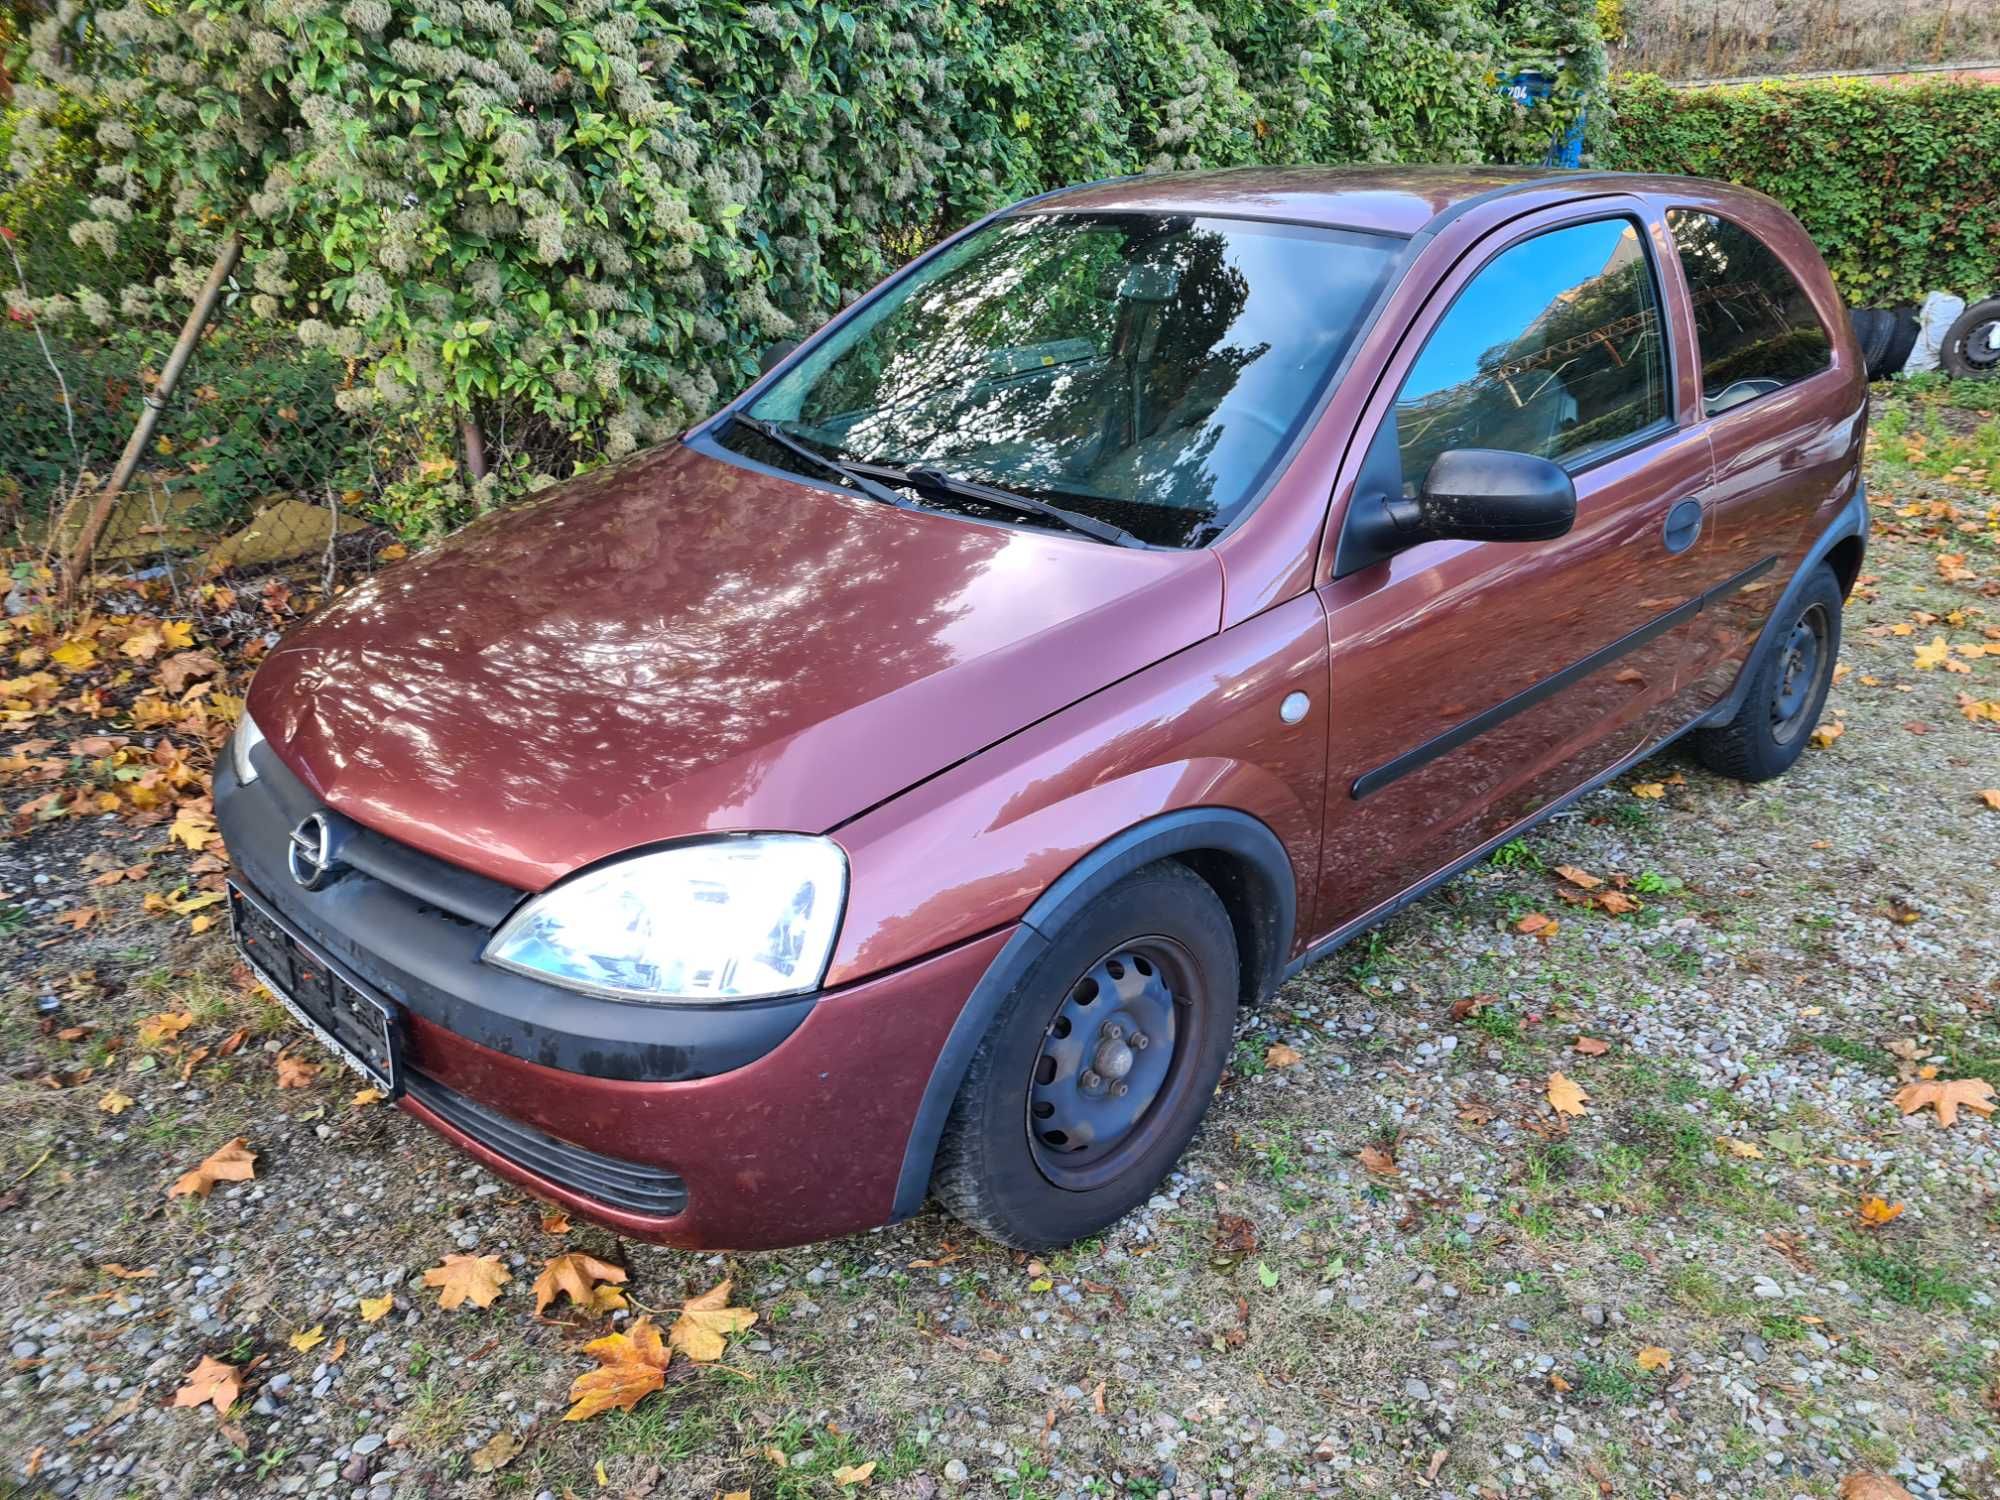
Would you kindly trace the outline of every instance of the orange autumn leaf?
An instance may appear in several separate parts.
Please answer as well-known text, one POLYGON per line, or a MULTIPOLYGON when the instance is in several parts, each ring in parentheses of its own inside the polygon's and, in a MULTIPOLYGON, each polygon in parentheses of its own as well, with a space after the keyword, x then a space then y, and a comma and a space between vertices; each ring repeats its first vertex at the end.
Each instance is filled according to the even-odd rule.
POLYGON ((838 1468, 833 1472, 832 1477, 836 1483, 842 1486, 864 1486, 877 1468, 877 1462, 872 1460, 857 1466, 845 1466, 838 1468))
POLYGON ((1392 1153, 1374 1145, 1363 1146, 1356 1154, 1357 1158, 1369 1173, 1384 1176, 1399 1176, 1399 1167, 1392 1153))
POLYGON ((1553 868, 1554 874, 1585 890, 1593 889, 1604 884, 1602 879, 1571 865, 1558 865, 1553 868))
POLYGON ((1559 928, 1559 923, 1542 912, 1532 912, 1520 919, 1515 925, 1515 930, 1524 935, 1533 936, 1543 941, 1547 941, 1553 937, 1559 928))
POLYGON ((1980 790, 1977 795, 1981 802, 1988 808, 1994 810, 2000 810, 2000 788, 1989 788, 1980 790))
POLYGON ((543 1214, 540 1221, 540 1227, 543 1232, 556 1237, 569 1233, 572 1227, 570 1219, 566 1211, 559 1208, 549 1208, 543 1214))
POLYGON ((641 1316, 625 1331, 615 1332, 586 1344, 583 1351, 599 1360, 599 1368, 574 1378, 570 1393, 572 1407, 564 1414, 564 1421, 586 1421, 609 1409, 631 1409, 646 1395, 661 1388, 670 1355, 650 1317, 641 1316))
POLYGON ((276 1060, 277 1088, 282 1089, 301 1089, 310 1087, 319 1075, 322 1067, 281 1052, 276 1060))
POLYGON ((146 1046, 159 1046, 176 1037, 194 1023, 192 1013, 182 1012, 164 1012, 144 1018, 138 1025, 137 1032, 139 1041, 146 1046))
POLYGON ((1671 1351, 1659 1346, 1645 1346, 1637 1352, 1635 1359, 1640 1368, 1649 1372, 1656 1371, 1669 1367, 1673 1361, 1671 1351))
POLYGON ((1659 799, 1665 796, 1665 784, 1660 782, 1646 782, 1632 785, 1629 790, 1633 796, 1645 799, 1659 799))
POLYGON ((1958 1109, 1962 1107, 1989 1118, 1996 1106, 1993 1087, 1984 1077, 1946 1081, 1931 1080, 1909 1084, 1898 1090, 1893 1101, 1904 1115, 1909 1115, 1927 1106, 1933 1107, 1941 1127, 1951 1127, 1956 1121, 1958 1109))
POLYGON ((1603 1056, 1611 1050, 1611 1044, 1603 1040, 1579 1034, 1574 1044, 1574 1049, 1577 1053, 1587 1056, 1603 1056))
POLYGON ((1910 1492, 1898 1482, 1877 1473, 1863 1471, 1849 1474, 1842 1480, 1838 1492, 1838 1500, 1915 1500, 1910 1492))
POLYGON ((481 1308, 489 1307, 512 1276, 496 1255, 478 1256, 453 1254, 445 1256, 443 1264, 425 1271, 424 1284, 440 1289, 439 1306, 447 1310, 456 1308, 468 1301, 481 1308))
POLYGON ((1268 1047, 1265 1058, 1266 1065, 1272 1068, 1287 1068, 1297 1065, 1302 1059, 1302 1054, 1281 1042, 1268 1047))
POLYGON ((1574 1082, 1558 1071, 1550 1074, 1547 1081, 1546 1096, 1552 1107, 1561 1115, 1580 1116, 1587 1113, 1586 1104, 1590 1096, 1574 1082))
POLYGON ((745 1331, 757 1321, 757 1314, 749 1309, 728 1307, 728 1299, 732 1283, 727 1278, 707 1292, 687 1302, 668 1335, 668 1343, 696 1362, 710 1362, 720 1358, 726 1347, 726 1335, 745 1331))
POLYGON ((1905 1210, 1902 1203, 1891 1204, 1877 1195, 1865 1195, 1860 1200, 1857 1212, 1863 1223, 1871 1227, 1881 1227, 1898 1218, 1905 1210))
POLYGON ((225 1416, 241 1395, 241 1377, 237 1367, 204 1355, 194 1369, 188 1373, 171 1403, 176 1408, 212 1405, 220 1418, 225 1416))
POLYGON ((1620 891, 1612 890, 1599 893, 1593 898, 1593 903, 1608 914, 1619 915, 1629 914, 1642 909, 1642 904, 1638 900, 1620 891))
POLYGON ((536 1299, 535 1311, 538 1316, 560 1296, 567 1296, 572 1303, 591 1313, 599 1313, 626 1306, 625 1299, 615 1285, 627 1281, 627 1272, 622 1268, 581 1252, 572 1252, 557 1256, 548 1261, 533 1287, 536 1299))
POLYGON ((219 1148, 197 1166, 179 1177, 169 1189, 169 1197, 190 1195, 207 1198, 217 1182, 254 1180, 255 1153, 248 1150, 246 1139, 239 1136, 219 1148))

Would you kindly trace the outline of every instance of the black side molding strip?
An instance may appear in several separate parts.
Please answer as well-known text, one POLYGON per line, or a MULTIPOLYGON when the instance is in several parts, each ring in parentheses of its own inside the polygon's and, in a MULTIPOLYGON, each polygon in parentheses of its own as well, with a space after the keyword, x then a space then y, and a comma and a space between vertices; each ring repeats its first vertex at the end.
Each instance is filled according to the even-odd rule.
POLYGON ((1358 776, 1351 786, 1351 797, 1358 801, 1497 727, 1502 723, 1681 624, 1718 599, 1744 587, 1777 566, 1778 559, 1774 555, 1673 608, 1609 644, 1429 740, 1358 776))

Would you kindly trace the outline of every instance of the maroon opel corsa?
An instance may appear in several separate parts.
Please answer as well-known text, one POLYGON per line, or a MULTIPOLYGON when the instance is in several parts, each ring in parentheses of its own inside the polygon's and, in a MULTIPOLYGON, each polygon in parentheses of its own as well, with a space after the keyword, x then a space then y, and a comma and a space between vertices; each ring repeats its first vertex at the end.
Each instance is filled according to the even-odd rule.
POLYGON ((1096 1232, 1147 1197, 1190 1141, 1221 1075, 1240 1008, 1486 852, 1681 734, 1715 771, 1757 781, 1790 766, 1822 709, 1865 542, 1863 362, 1823 263, 1800 225, 1767 198, 1692 179, 1604 174, 1298 168, 1123 179, 1031 199, 960 232, 874 290, 679 441, 555 489, 365 583, 269 655, 216 786, 237 936, 256 971, 327 1044, 419 1118, 508 1179, 629 1235, 698 1249, 796 1244, 908 1217, 928 1198, 1004 1244, 1048 1248, 1096 1232))

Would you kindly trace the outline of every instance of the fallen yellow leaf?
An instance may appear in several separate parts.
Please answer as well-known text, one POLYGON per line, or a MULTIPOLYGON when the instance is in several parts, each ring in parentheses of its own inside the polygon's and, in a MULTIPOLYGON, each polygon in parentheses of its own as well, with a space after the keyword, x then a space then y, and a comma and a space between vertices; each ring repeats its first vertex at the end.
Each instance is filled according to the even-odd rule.
POLYGON ((1987 808, 2000 811, 2000 789, 1990 788, 1980 790, 1977 795, 1987 808))
POLYGON ((371 1087, 367 1087, 356 1092, 351 1101, 351 1107, 360 1108, 375 1104, 387 1097, 381 1090, 371 1087))
POLYGON ((1644 1370, 1651 1372, 1669 1367, 1673 1361, 1671 1351, 1658 1346, 1647 1346, 1640 1349, 1635 1357, 1637 1365, 1644 1370))
POLYGON ((1302 1059, 1302 1055, 1288 1045, 1277 1043, 1269 1047, 1265 1056, 1266 1065, 1273 1068, 1287 1068, 1297 1065, 1302 1059))
POLYGON ((1858 1213, 1863 1222, 1872 1227, 1880 1227, 1891 1222, 1904 1212, 1904 1204, 1891 1204, 1877 1195, 1864 1195, 1858 1204, 1858 1213))
POLYGON ((537 1316, 560 1296, 567 1296, 571 1302, 591 1313, 599 1313, 626 1306, 625 1298, 615 1285, 599 1285, 603 1283, 623 1284, 627 1279, 627 1272, 622 1268, 581 1252, 572 1252, 557 1256, 548 1261, 534 1285, 537 1316))
POLYGON ((832 1476, 836 1483, 843 1486, 862 1486, 866 1484, 877 1467, 877 1462, 872 1460, 857 1466, 846 1466, 835 1469, 832 1476))
POLYGON ((505 1466, 523 1450, 524 1440, 512 1430, 503 1429, 474 1452, 470 1459, 470 1467, 476 1473, 491 1473, 505 1466))
POLYGON ((1585 890, 1597 888, 1604 883, 1602 879, 1588 873, 1577 867, 1569 865, 1559 865, 1553 868, 1554 874, 1585 890))
POLYGON ((1726 1154, 1742 1159, 1763 1159, 1763 1154, 1760 1148, 1753 1143, 1740 1140, 1725 1136, 1716 1136, 1716 1143, 1726 1154))
POLYGON ((176 1393, 172 1402, 173 1407, 194 1407, 211 1403, 219 1417, 226 1416, 241 1394, 240 1372, 237 1367, 204 1355, 184 1379, 184 1384, 176 1393))
POLYGON ((255 1179, 254 1166, 256 1154, 248 1150, 246 1139, 239 1136, 219 1148, 196 1167, 183 1174, 169 1189, 169 1197, 190 1195, 206 1198, 216 1183, 222 1181, 242 1181, 255 1179))
POLYGON ((1560 1114, 1574 1116, 1587 1114, 1586 1103, 1590 1096, 1571 1080, 1559 1071, 1550 1074, 1547 1081, 1546 1095, 1553 1108, 1560 1114))
POLYGON ((310 1087, 319 1075, 322 1067, 281 1052, 276 1059, 277 1088, 282 1089, 301 1089, 310 1087))
POLYGON ((115 1089, 110 1089, 98 1100, 98 1108, 103 1112, 116 1116, 132 1106, 135 1102, 132 1098, 115 1089))
POLYGON ((296 1332, 289 1336, 287 1342, 292 1348, 301 1352, 309 1351, 325 1340, 325 1334, 323 1323, 310 1329, 296 1332))
POLYGON ((1632 785, 1630 789, 1632 795, 1644 799, 1659 799, 1664 797, 1665 791, 1665 783, 1657 782, 1647 782, 1632 785))
POLYGON ((476 1256, 454 1254, 445 1256, 443 1264, 425 1271, 424 1284, 440 1289, 439 1307, 453 1310, 469 1300, 480 1308, 489 1307, 499 1294, 504 1284, 511 1279, 511 1274, 496 1255, 476 1256))
POLYGON ((1905 1116, 1929 1106, 1934 1109, 1941 1127, 1950 1127, 1956 1122, 1958 1108, 1962 1107, 1989 1118, 1996 1108, 1993 1086, 1982 1077, 1948 1081, 1928 1081, 1909 1084, 1897 1091, 1893 1101, 1905 1116))
POLYGON ((394 1294, 388 1294, 375 1298, 363 1298, 359 1300, 359 1307, 362 1322, 371 1324, 381 1320, 394 1309, 394 1294))
POLYGON ((728 1307, 727 1303, 732 1282, 726 1279, 707 1292, 685 1304, 668 1337, 669 1344, 695 1362, 710 1362, 720 1358, 726 1347, 726 1336, 746 1330, 757 1321, 757 1314, 750 1309, 728 1307))
POLYGON ((584 1345, 584 1352, 599 1360, 600 1368, 575 1377, 569 1394, 573 1404, 562 1420, 585 1421, 613 1408, 630 1409, 646 1395, 661 1388, 670 1355, 650 1317, 641 1316, 625 1331, 612 1333, 584 1345))
POLYGON ((137 1035, 140 1042, 147 1046, 159 1046, 179 1035, 193 1024, 193 1015, 187 1012, 163 1012, 142 1019, 137 1026, 137 1035))

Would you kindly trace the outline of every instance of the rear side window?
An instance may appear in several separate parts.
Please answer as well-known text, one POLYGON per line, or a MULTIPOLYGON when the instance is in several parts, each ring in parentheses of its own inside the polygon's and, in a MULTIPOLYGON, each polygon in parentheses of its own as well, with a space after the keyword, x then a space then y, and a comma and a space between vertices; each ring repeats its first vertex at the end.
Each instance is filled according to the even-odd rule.
POLYGON ((1431 334, 1396 398, 1394 413, 1405 495, 1416 494, 1434 459, 1445 450, 1470 447, 1512 450, 1574 465, 1665 420, 1669 402, 1656 284, 1639 230, 1631 220, 1619 218, 1565 226, 1528 239, 1498 254, 1467 284, 1431 334))
POLYGON ((1831 364, 1831 341, 1802 287, 1763 241, 1737 223, 1702 211, 1670 209, 1667 218, 1689 286, 1700 351, 1705 409, 1711 415, 1824 370, 1831 364))

